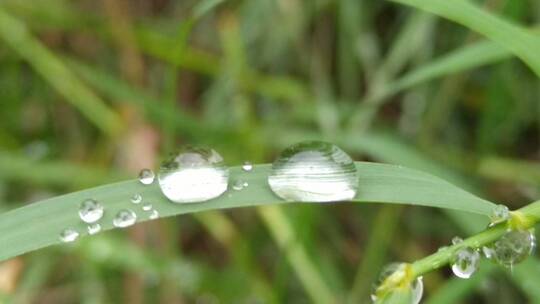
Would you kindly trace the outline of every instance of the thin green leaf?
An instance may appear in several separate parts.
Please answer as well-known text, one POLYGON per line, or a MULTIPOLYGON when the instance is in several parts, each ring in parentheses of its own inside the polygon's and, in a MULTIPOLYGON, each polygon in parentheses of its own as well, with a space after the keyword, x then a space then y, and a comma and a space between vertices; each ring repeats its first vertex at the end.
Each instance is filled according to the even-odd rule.
POLYGON ((466 0, 432 0, 428 1, 420 0, 390 0, 392 1, 412 6, 418 9, 424 10, 466 26, 466 27, 483 35, 505 48, 509 50, 518 57, 526 64, 540 77, 540 45, 540 38, 528 30, 519 26, 513 24, 478 7, 471 2, 466 0))
POLYGON ((31 35, 24 23, 13 17, 0 6, 0 39, 5 41, 8 45, 30 64, 44 79, 71 103, 90 121, 98 128, 110 135, 116 134, 120 130, 121 126, 120 118, 115 112, 108 108, 104 102, 90 90, 63 64, 61 60, 46 48, 41 42, 31 35))
MULTIPOLYGON (((78 218, 77 213, 78 203, 87 198, 98 199, 107 209, 102 225, 105 230, 113 228, 112 221, 115 213, 121 209, 134 207, 128 199, 135 193, 140 193, 146 200, 151 201, 162 216, 168 216, 210 210, 261 205, 279 204, 284 202, 275 196, 269 188, 266 180, 270 170, 270 165, 258 165, 251 173, 246 173, 237 167, 231 168, 231 179, 241 178, 251 185, 242 191, 232 191, 216 199, 204 203, 194 204, 173 204, 166 200, 156 184, 146 187, 134 180, 107 185, 61 196, 39 202, 0 215, 0 260, 2 260, 50 245, 59 243, 58 234, 67 227, 72 227, 80 231, 82 235, 86 234, 85 226, 78 218), (23 225, 30 222, 35 225, 23 225)), ((360 202, 409 204, 454 209, 487 215, 491 213, 494 204, 462 190, 443 180, 425 173, 399 166, 374 163, 358 162, 357 167, 359 171, 359 192, 353 201, 360 202)), ((149 214, 138 211, 140 221, 147 221, 149 214)))

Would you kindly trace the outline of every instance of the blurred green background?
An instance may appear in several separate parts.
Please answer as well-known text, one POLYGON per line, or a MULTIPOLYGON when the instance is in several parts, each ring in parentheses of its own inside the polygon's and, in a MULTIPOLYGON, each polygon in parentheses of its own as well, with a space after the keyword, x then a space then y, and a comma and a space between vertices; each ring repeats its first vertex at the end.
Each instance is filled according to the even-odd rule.
MULTIPOLYGON (((394 163, 430 172, 485 198, 517 208, 540 197, 540 83, 537 75, 503 48, 457 24, 387 1, 329 0, 176 1, 172 0, 1 0, 0 5, 0 212, 48 197, 135 176, 140 168, 155 167, 167 153, 184 144, 203 144, 219 150, 229 165, 271 162, 283 147, 302 139, 322 139, 336 143, 356 159, 394 163)), ((0 303, 325 303, 329 297, 338 303, 367 303, 381 266, 392 261, 413 261, 434 252, 456 235, 466 236, 484 229, 486 221, 470 215, 427 208, 352 204, 285 205, 276 218, 254 208, 167 218, 81 240, 73 246, 55 246, 0 263, 0 303), (275 228, 291 232, 301 249, 280 246, 275 228)), ((458 280, 446 268, 425 276, 425 303, 540 303, 540 263, 534 258, 510 271, 486 263, 471 280, 458 280)), ((532 29, 540 21, 540 0, 486 0, 474 2, 487 11, 532 29)))

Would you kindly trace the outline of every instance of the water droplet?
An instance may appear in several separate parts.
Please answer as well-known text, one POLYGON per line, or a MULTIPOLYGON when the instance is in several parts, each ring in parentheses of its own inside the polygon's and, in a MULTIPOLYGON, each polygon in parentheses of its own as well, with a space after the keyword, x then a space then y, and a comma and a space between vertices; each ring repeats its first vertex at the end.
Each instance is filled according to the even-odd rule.
POLYGON ((233 183, 232 188, 235 190, 239 191, 243 189, 248 186, 248 183, 244 181, 240 180, 237 180, 233 183))
POLYGON ((99 223, 95 223, 87 226, 87 230, 90 235, 93 235, 99 233, 101 230, 101 225, 99 223))
POLYGON ((120 228, 124 228, 133 225, 136 221, 137 217, 135 213, 133 211, 126 209, 121 209, 116 215, 113 220, 113 225, 116 227, 120 228))
POLYGON ((150 214, 149 217, 149 219, 155 219, 159 218, 159 212, 157 210, 153 209, 150 214))
POLYGON ((138 194, 134 194, 131 199, 131 201, 133 204, 137 204, 141 203, 143 199, 142 195, 138 194))
POLYGON ((490 248, 493 250, 492 255, 495 261, 504 266, 510 267, 523 261, 529 256, 530 256, 535 246, 535 238, 533 232, 526 230, 511 230, 504 235, 498 240, 494 242, 490 248))
POLYGON ((457 236, 456 236, 452 238, 452 245, 455 245, 459 244, 463 242, 463 239, 457 236))
POLYGON ((80 205, 78 213, 81 220, 87 223, 92 223, 96 222, 102 218, 104 213, 104 208, 100 203, 93 199, 86 199, 80 205))
POLYGON ((467 248, 463 248, 456 252, 451 267, 452 270, 455 275, 460 278, 467 279, 471 277, 478 269, 478 265, 480 260, 480 256, 479 252, 470 247, 465 247, 467 248))
POLYGON ((355 197, 358 186, 358 178, 356 166, 350 157, 338 147, 329 143, 317 141, 306 141, 294 145, 284 150, 272 165, 272 171, 268 179, 270 187, 276 195, 288 201, 313 202, 327 202, 349 200, 355 197))
MULTIPOLYGON (((391 276, 395 287, 401 286, 401 282, 407 275, 407 264, 405 263, 394 262, 384 267, 379 276, 377 285, 381 285, 391 276)), ((418 277, 413 280, 409 287, 411 292, 411 298, 410 304, 417 304, 421 301, 423 294, 423 277, 418 277)), ((374 303, 378 298, 376 294, 372 294, 371 298, 374 303)))
POLYGON ((215 150, 211 149, 191 147, 186 147, 166 161, 161 166, 158 177, 161 190, 166 197, 173 202, 178 203, 189 203, 206 201, 219 196, 227 190, 228 184, 229 172, 224 163, 222 158, 215 150))
POLYGON ((148 211, 152 210, 153 207, 151 203, 147 203, 143 205, 142 208, 144 211, 148 211))
POLYGON ((411 304, 416 304, 420 303, 421 300, 423 295, 423 277, 418 277, 411 285, 412 292, 411 293, 412 297, 411 298, 411 304))
POLYGON ((242 170, 246 172, 251 172, 253 168, 253 166, 251 162, 247 161, 245 161, 242 166, 242 170))
POLYGON ((492 259, 494 256, 494 251, 491 247, 485 246, 483 246, 482 249, 482 251, 484 255, 487 259, 492 259))
POLYGON ((155 178, 155 175, 153 171, 149 169, 142 169, 139 174, 139 180, 141 183, 145 185, 149 185, 153 183, 155 178))
POLYGON ((490 226, 506 221, 510 219, 510 212, 507 206, 503 205, 499 205, 495 206, 490 217, 491 221, 490 226))
POLYGON ((60 239, 61 241, 66 243, 71 242, 73 242, 78 239, 79 235, 79 234, 76 230, 69 228, 65 229, 60 233, 60 239))

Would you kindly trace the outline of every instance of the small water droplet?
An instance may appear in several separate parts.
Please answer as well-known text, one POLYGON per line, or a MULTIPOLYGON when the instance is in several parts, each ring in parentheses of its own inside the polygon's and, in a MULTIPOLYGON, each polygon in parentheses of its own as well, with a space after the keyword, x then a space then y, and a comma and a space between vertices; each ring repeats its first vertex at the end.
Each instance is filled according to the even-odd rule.
POLYGON ((253 168, 253 166, 251 162, 247 161, 245 161, 242 166, 242 170, 246 172, 251 172, 253 168))
POLYGON ((153 171, 149 169, 142 169, 139 174, 139 178, 138 176, 140 182, 145 185, 149 185, 153 183, 155 178, 155 175, 153 171))
POLYGON ((80 219, 86 223, 92 223, 96 222, 102 218, 104 213, 104 208, 100 203, 93 199, 86 199, 81 203, 78 211, 80 219))
POLYGON ((79 235, 79 233, 75 230, 71 228, 66 228, 68 229, 64 229, 60 234, 60 239, 61 241, 66 243, 71 242, 73 242, 78 239, 79 235))
POLYGON ((500 264, 507 267, 511 267, 523 261, 528 257, 529 257, 534 249, 536 243, 534 234, 528 230, 511 230, 504 235, 490 246, 492 250, 492 255, 495 261, 500 264))
POLYGON ((499 205, 495 206, 490 217, 491 221, 490 226, 506 221, 510 219, 510 212, 507 206, 503 205, 499 205))
POLYGON ((452 238, 452 245, 455 245, 459 244, 463 242, 463 239, 457 236, 456 236, 452 238))
POLYGON ((128 227, 132 225, 136 222, 137 217, 135 213, 133 211, 126 209, 121 209, 116 215, 113 220, 113 224, 115 227, 122 228, 128 227))
POLYGON ((211 149, 191 147, 184 148, 162 164, 158 176, 158 178, 161 190, 166 197, 173 202, 178 203, 189 203, 206 201, 217 197, 227 190, 228 184, 229 172, 224 163, 222 158, 215 150, 211 149))
POLYGON ((247 182, 245 182, 241 180, 237 180, 233 183, 232 188, 235 190, 239 191, 243 189, 248 186, 247 182))
POLYGON ((99 233, 101 230, 101 225, 99 223, 95 223, 87 226, 87 230, 90 235, 93 235, 99 233))
POLYGON ((152 210, 153 207, 151 203, 147 203, 143 205, 142 208, 144 211, 148 211, 152 210))
POLYGON ((455 253, 451 267, 452 270, 455 275, 460 278, 467 279, 471 277, 478 269, 478 265, 480 260, 480 256, 479 252, 470 247, 466 247, 461 249, 455 253))
POLYGON ((133 204, 137 204, 141 203, 143 199, 142 195, 137 193, 132 196, 131 201, 133 204))
POLYGON ((159 212, 155 209, 153 209, 150 214, 149 217, 149 219, 155 219, 159 218, 159 212))
POLYGON ((491 247, 485 246, 483 246, 482 249, 482 251, 484 255, 487 259, 492 259, 494 256, 494 251, 491 247))
POLYGON ((358 176, 356 166, 350 157, 342 150, 333 144, 319 141, 306 141, 291 146, 283 151, 272 165, 272 171, 268 179, 269 186, 277 196, 288 201, 311 202, 327 202, 349 200, 355 197, 358 186, 358 176))

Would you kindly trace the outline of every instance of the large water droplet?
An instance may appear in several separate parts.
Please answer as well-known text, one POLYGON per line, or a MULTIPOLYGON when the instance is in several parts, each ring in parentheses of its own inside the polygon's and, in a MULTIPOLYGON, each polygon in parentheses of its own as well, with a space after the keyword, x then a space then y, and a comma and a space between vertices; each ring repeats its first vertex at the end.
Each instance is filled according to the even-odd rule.
POLYGON ((356 166, 350 157, 338 147, 329 143, 318 141, 306 141, 294 145, 284 150, 272 165, 272 171, 268 179, 268 183, 276 195, 288 201, 313 202, 327 202, 349 200, 355 197, 358 186, 358 178, 356 166))
POLYGON ((142 169, 140 172, 138 177, 140 182, 145 185, 149 185, 153 183, 155 178, 155 174, 152 170, 148 169, 142 169))
POLYGON ((504 266, 510 267, 523 261, 530 256, 535 246, 535 238, 533 232, 526 230, 513 230, 508 232, 490 246, 492 250, 492 255, 495 261, 504 266))
POLYGON ((134 204, 138 204, 141 203, 143 199, 142 195, 137 193, 138 194, 134 194, 131 198, 131 202, 134 204))
POLYGON ((478 265, 480 260, 480 256, 479 252, 470 247, 466 247, 461 249, 457 251, 453 259, 452 265, 451 267, 453 272, 456 276, 460 278, 467 279, 471 277, 478 269, 478 265))
POLYGON ((61 241, 66 243, 71 242, 73 242, 78 239, 79 235, 79 233, 75 230, 71 228, 67 228, 62 231, 61 232, 59 237, 61 241))
POLYGON ((158 178, 161 190, 166 197, 173 202, 178 203, 189 203, 206 201, 219 196, 227 190, 228 184, 229 172, 224 164, 223 159, 215 150, 211 149, 191 147, 186 147, 178 153, 173 156, 162 164, 158 176, 158 178))
POLYGON ((126 209, 121 209, 116 215, 113 220, 113 224, 115 227, 122 228, 127 227, 133 225, 136 221, 137 217, 135 213, 133 211, 126 209))
POLYGON ((93 199, 85 199, 80 205, 78 213, 81 220, 87 223, 92 223, 96 222, 102 218, 104 213, 104 208, 100 203, 93 199))
POLYGON ((101 230, 101 225, 99 223, 95 223, 87 226, 87 230, 90 235, 93 235, 99 233, 101 230))
MULTIPOLYGON (((382 284, 391 276, 395 283, 399 286, 401 281, 407 276, 407 272, 406 267, 409 266, 405 263, 394 262, 389 264, 383 268, 381 272, 377 281, 377 285, 379 286, 382 284)), ((423 277, 418 277, 412 281, 409 287, 411 292, 410 304, 417 304, 421 301, 423 294, 423 277)), ((375 293, 371 297, 372 301, 374 302, 378 299, 375 293)))
POLYGON ((251 162, 247 161, 245 161, 242 166, 242 170, 246 172, 251 172, 253 168, 253 166, 251 162))

